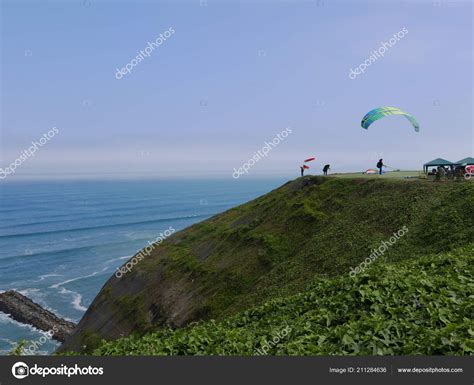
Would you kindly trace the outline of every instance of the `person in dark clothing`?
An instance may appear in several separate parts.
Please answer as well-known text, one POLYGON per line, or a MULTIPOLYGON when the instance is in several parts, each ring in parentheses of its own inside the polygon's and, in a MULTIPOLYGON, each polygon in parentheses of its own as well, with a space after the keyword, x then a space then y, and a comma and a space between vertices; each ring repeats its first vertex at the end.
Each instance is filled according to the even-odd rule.
POLYGON ((304 176, 304 170, 305 170, 303 166, 300 166, 301 174, 301 176, 304 176))
POLYGON ((440 166, 437 167, 436 178, 434 179, 439 180, 445 177, 446 173, 446 169, 444 167, 440 166))
POLYGON ((328 164, 327 164, 323 167, 323 171, 324 175, 327 175, 328 170, 330 169, 330 165, 328 164))
POLYGON ((382 168, 386 165, 383 164, 383 159, 379 159, 378 163, 377 163, 376 167, 379 168, 379 173, 381 176, 382 172, 382 168))

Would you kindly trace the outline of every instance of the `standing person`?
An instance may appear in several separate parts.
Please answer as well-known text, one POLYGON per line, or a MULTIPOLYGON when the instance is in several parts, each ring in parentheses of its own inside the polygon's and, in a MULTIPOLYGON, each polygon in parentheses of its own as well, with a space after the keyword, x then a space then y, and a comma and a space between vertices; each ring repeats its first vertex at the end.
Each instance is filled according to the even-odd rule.
POLYGON ((323 171, 324 175, 327 175, 328 170, 330 169, 330 165, 328 164, 327 164, 323 167, 323 171))
POLYGON ((379 159, 378 163, 377 163, 376 167, 379 168, 379 173, 381 176, 382 172, 382 168, 386 165, 383 164, 383 159, 379 159))
POLYGON ((300 166, 301 174, 301 176, 304 176, 304 167, 302 166, 300 166))

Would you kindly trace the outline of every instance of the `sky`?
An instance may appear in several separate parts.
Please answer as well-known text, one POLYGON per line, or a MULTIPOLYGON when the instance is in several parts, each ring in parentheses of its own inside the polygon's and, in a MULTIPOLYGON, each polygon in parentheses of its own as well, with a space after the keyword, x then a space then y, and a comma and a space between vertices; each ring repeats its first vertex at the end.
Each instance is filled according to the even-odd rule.
POLYGON ((298 174, 302 159, 315 155, 310 173, 320 174, 323 164, 330 163, 333 172, 362 171, 374 167, 379 157, 396 169, 421 169, 424 162, 440 157, 453 161, 473 155, 472 44, 472 3, 468 1, 343 1, 321 0, 293 1, 220 1, 216 0, 170 1, 100 1, 96 0, 44 1, 3 0, 1 8, 1 70, 0 167, 4 169, 17 160, 16 169, 7 178, 80 178, 86 176, 228 177, 286 128, 292 132, 252 166, 245 177, 298 174), (376 122, 367 130, 361 128, 360 121, 367 111, 380 106, 399 107, 415 116, 421 126, 418 134, 403 116, 392 116, 376 122), (115 74, 169 28, 174 32, 122 77, 115 74), (353 79, 348 75, 395 34, 405 30, 397 41, 353 79), (58 132, 32 155, 20 160, 21 154, 55 126, 58 132))

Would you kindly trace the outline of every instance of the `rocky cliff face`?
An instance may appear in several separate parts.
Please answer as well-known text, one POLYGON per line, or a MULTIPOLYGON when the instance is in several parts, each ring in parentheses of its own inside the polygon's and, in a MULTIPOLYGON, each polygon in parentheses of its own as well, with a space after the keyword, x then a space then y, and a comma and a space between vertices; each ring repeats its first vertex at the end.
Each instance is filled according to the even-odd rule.
POLYGON ((0 293, 0 311, 10 315, 16 321, 30 325, 47 332, 52 332, 52 338, 62 342, 72 333, 76 325, 73 323, 58 317, 49 311, 43 308, 25 296, 15 291, 12 290, 0 293))
POLYGON ((421 181, 328 178, 307 176, 287 183, 281 187, 255 200, 225 212, 170 236, 163 243, 138 254, 125 264, 123 269, 109 279, 91 305, 73 333, 60 348, 60 351, 72 350, 90 352, 103 339, 111 340, 134 333, 141 334, 166 326, 177 328, 202 319, 220 319, 278 296, 294 294, 305 289, 307 284, 319 276, 324 277, 346 274, 370 255, 371 250, 406 225, 410 231, 384 253, 385 260, 412 259, 422 255, 444 251, 464 244, 474 237, 474 183, 439 184, 421 181))

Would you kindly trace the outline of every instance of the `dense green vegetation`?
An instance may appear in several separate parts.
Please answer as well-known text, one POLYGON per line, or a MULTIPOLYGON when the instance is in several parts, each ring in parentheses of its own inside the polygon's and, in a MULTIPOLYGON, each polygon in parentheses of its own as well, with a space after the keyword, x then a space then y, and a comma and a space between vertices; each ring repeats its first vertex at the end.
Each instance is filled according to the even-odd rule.
POLYGON ((351 279, 346 275, 331 279, 318 279, 304 292, 290 297, 276 298, 262 305, 220 322, 210 321, 178 330, 167 329, 141 337, 135 336, 104 344, 93 353, 101 355, 254 355, 266 345, 270 347, 267 354, 278 355, 333 355, 337 354, 390 355, 425 354, 431 355, 452 354, 472 354, 474 350, 474 325, 472 319, 474 312, 473 289, 474 245, 452 252, 399 263, 384 263, 374 262, 368 270, 351 279), (281 332, 286 326, 290 331, 284 337, 281 332), (281 341, 271 344, 267 343, 279 336, 281 341))
MULTIPOLYGON (((239 348, 208 340, 203 352, 211 353, 215 343, 227 354, 251 354, 257 337, 267 338, 280 323, 264 325, 268 317, 262 318, 262 324, 251 324, 246 328, 238 329, 224 322, 241 322, 242 312, 266 303, 259 311, 270 308, 281 301, 291 304, 313 283, 312 293, 318 293, 317 312, 324 302, 329 324, 313 324, 320 315, 314 314, 305 327, 317 331, 312 337, 290 338, 271 354, 350 353, 371 354, 378 351, 396 354, 404 348, 416 353, 415 345, 366 345, 362 342, 373 337, 360 333, 363 328, 371 329, 377 318, 386 323, 385 312, 393 311, 405 316, 410 314, 404 305, 393 302, 393 306, 375 314, 370 320, 362 317, 361 293, 357 294, 363 274, 354 281, 348 280, 347 275, 351 268, 356 267, 395 232, 406 226, 408 232, 378 258, 373 268, 394 270, 414 268, 413 275, 401 275, 384 289, 372 289, 381 293, 406 279, 414 284, 418 278, 418 264, 444 252, 445 259, 453 250, 468 246, 474 238, 474 183, 464 181, 444 183, 421 180, 401 180, 386 178, 340 178, 308 176, 294 180, 257 199, 232 209, 174 234, 122 278, 109 280, 84 317, 75 335, 64 345, 63 350, 74 350, 89 353, 98 347, 101 339, 110 340, 133 334, 130 344, 151 338, 156 347, 155 354, 200 353, 186 342, 180 345, 176 341, 185 341, 195 334, 179 329, 190 323, 214 319, 216 333, 242 333, 248 337, 237 341, 239 348), (345 341, 357 341, 352 350, 340 341, 346 334, 345 341), (158 339, 173 347, 171 352, 161 347, 158 339), (341 304, 342 296, 352 296, 354 301, 341 304), (316 345, 313 339, 316 335, 324 336, 316 345), (345 319, 335 309, 340 307, 344 309, 345 319), (156 331, 160 337, 146 337, 156 331), (305 338, 312 347, 305 346, 305 338)), ((400 333, 400 340, 409 329, 393 315, 392 322, 398 331, 387 325, 391 333, 400 333)), ((426 336, 434 336, 435 321, 422 318, 417 324, 424 325, 426 336)), ((466 347, 446 345, 443 352, 468 352, 466 347)), ((383 273, 372 272, 371 282, 382 284, 383 273)), ((281 321, 296 317, 300 309, 291 316, 282 314, 281 321)), ((214 326, 208 328, 204 325, 192 330, 212 331, 214 326)), ((432 276, 433 282, 447 278, 432 276)), ((146 351, 144 343, 140 342, 142 352, 146 351)), ((452 307, 450 315, 454 317, 456 310, 452 307)), ((432 353, 441 351, 434 345, 432 353)), ((460 318, 454 323, 461 328, 460 318)), ((421 325, 416 334, 422 335, 421 325)), ((97 350, 105 354, 113 351, 97 350)), ((425 270, 430 275, 429 265, 425 270)))

